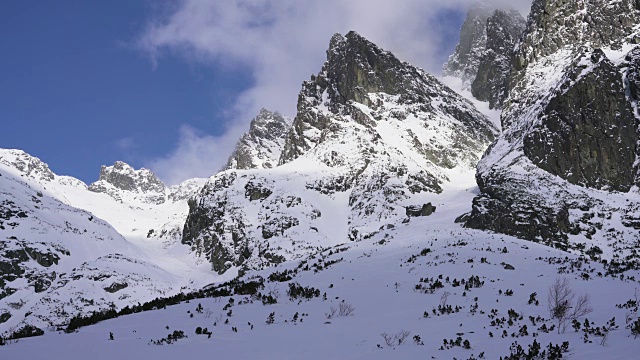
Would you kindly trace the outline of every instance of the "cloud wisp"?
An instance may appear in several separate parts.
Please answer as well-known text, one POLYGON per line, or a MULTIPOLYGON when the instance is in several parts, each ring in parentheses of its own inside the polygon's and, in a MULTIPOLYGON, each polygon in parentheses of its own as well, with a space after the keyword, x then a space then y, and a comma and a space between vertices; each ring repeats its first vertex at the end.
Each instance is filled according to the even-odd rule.
MULTIPOLYGON (((226 162, 242 129, 248 129, 248 123, 262 107, 294 116, 297 97, 302 81, 318 71, 325 59, 325 53, 330 38, 335 32, 344 33, 354 30, 395 55, 430 72, 438 74, 452 42, 450 27, 460 27, 452 15, 467 8, 474 0, 453 0, 445 2, 438 0, 353 0, 349 1, 333 0, 302 1, 290 0, 252 0, 218 1, 183 0, 157 18, 151 19, 138 40, 138 47, 151 56, 154 64, 161 64, 162 56, 179 56, 188 61, 210 66, 240 69, 251 74, 252 86, 245 90, 226 111, 231 115, 224 135, 215 137, 199 134, 188 127, 181 129, 179 142, 174 152, 166 157, 153 160, 148 165, 166 181, 170 183, 196 176, 210 176, 226 162)), ((531 0, 494 0, 495 5, 514 7, 524 13, 528 12, 531 0)))

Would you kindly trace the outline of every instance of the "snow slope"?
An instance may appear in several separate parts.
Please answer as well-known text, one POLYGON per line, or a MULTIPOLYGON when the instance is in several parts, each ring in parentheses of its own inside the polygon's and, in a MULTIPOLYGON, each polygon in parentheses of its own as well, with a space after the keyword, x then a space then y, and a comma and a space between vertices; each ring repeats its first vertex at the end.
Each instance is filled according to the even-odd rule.
POLYGON ((264 305, 256 297, 235 295, 231 306, 229 297, 201 299, 157 310, 109 320, 71 334, 51 333, 42 337, 25 339, 0 348, 0 356, 15 359, 73 358, 78 354, 90 354, 96 359, 143 357, 162 359, 209 356, 260 359, 377 359, 400 358, 471 359, 497 359, 510 354, 510 347, 515 341, 526 349, 534 340, 546 347, 550 342, 558 344, 568 340, 568 359, 629 359, 640 350, 640 344, 625 327, 625 315, 631 311, 614 306, 634 298, 638 284, 631 276, 638 277, 637 271, 628 272, 624 278, 597 275, 605 270, 598 262, 512 237, 461 228, 451 224, 458 213, 467 209, 476 190, 471 177, 465 183, 446 185, 439 199, 452 205, 427 217, 414 219, 389 231, 389 236, 381 243, 383 236, 325 248, 306 260, 286 262, 273 268, 247 274, 244 279, 268 278, 272 272, 300 268, 292 280, 281 282, 267 280, 261 292, 272 294, 278 299, 277 304, 264 305), (614 316, 619 329, 610 331, 604 346, 599 344, 604 337, 588 335, 589 342, 585 343, 583 330, 576 332, 570 325, 564 333, 539 331, 543 324, 549 329, 553 324, 546 305, 547 288, 557 278, 567 278, 576 294, 590 293, 593 312, 578 319, 583 324, 586 318, 600 328, 614 316), (321 296, 308 299, 290 299, 286 291, 292 282, 319 289, 321 296), (175 330, 182 330, 188 337, 167 345, 154 345, 150 341, 164 338, 175 330), (349 316, 326 317, 332 308, 344 303, 351 304, 355 311, 349 316), (418 284, 427 285, 441 276, 444 287, 431 294, 415 290, 418 284), (386 345, 382 333, 394 335, 403 331, 409 332, 403 344, 386 345), (441 349, 444 339, 455 340, 458 336, 469 341, 470 349, 459 346, 441 349), (476 275, 483 285, 466 289, 464 284, 455 286, 461 279, 467 280, 476 275), (453 306, 453 313, 437 315, 441 303, 453 306), (196 327, 206 328, 213 333, 210 338, 195 333, 196 327), (527 304, 533 292, 540 305, 527 304), (265 323, 271 311, 275 313, 273 325, 265 323), (203 313, 195 311, 199 303, 203 306, 203 313), (425 247, 431 251, 420 255, 425 247), (111 331, 115 340, 108 340, 111 331))
POLYGON ((80 313, 88 313, 112 307, 118 308, 188 289, 194 289, 220 279, 210 273, 209 266, 199 263, 179 241, 183 224, 188 210, 187 199, 204 181, 195 179, 173 189, 162 203, 148 202, 148 198, 136 192, 120 190, 112 187, 110 194, 89 191, 84 183, 74 178, 54 175, 40 160, 18 150, 0 150, 0 180, 2 216, 0 231, 0 263, 3 270, 0 280, 0 314, 10 314, 10 318, 0 324, 0 331, 15 329, 27 323, 42 328, 53 328, 66 324, 70 317, 80 313))

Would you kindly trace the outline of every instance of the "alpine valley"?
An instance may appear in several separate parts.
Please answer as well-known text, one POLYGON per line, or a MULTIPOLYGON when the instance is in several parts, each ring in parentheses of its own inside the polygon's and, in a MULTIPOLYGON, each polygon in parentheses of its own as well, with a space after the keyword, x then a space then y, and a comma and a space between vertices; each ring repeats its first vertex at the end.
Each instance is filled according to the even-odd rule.
POLYGON ((169 188, 148 169, 136 170, 122 161, 100 169, 98 181, 88 185, 75 178, 54 174, 44 162, 20 150, 0 149, 0 358, 9 359, 139 358, 216 357, 247 359, 414 359, 634 359, 640 351, 640 193, 640 4, 636 0, 534 0, 527 20, 518 11, 477 4, 468 11, 455 52, 443 66, 443 77, 437 78, 387 52, 354 31, 331 37, 322 69, 302 83, 294 118, 262 108, 230 154, 227 165, 207 179, 192 179, 169 188))

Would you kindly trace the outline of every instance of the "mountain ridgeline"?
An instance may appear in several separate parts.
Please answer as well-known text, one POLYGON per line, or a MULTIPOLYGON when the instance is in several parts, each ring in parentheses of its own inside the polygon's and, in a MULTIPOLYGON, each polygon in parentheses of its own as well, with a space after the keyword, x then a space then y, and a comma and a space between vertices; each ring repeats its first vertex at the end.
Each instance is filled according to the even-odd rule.
POLYGON ((182 242, 191 246, 193 251, 211 262, 215 271, 224 272, 231 268, 256 269, 286 260, 301 258, 324 246, 385 235, 385 227, 391 228, 407 218, 407 206, 424 206, 428 197, 442 192, 453 171, 473 171, 481 154, 498 132, 492 124, 466 100, 420 69, 403 62, 353 31, 344 36, 337 34, 332 37, 325 64, 320 72, 304 82, 298 100, 298 112, 284 140, 278 168, 271 170, 267 168, 248 170, 230 169, 215 175, 189 204, 190 210, 184 230, 182 242))

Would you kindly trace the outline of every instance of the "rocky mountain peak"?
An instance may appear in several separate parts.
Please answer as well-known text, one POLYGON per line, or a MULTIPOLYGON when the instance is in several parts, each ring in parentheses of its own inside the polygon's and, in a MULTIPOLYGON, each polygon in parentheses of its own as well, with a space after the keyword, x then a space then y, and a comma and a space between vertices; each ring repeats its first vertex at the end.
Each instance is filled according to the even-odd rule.
POLYGON ((259 168, 242 171, 227 170, 213 176, 189 202, 189 215, 184 227, 182 243, 189 245, 194 253, 210 261, 213 270, 222 273, 232 268, 256 269, 292 259, 329 244, 370 239, 406 220, 406 216, 427 216, 436 209, 423 199, 437 196, 444 191, 452 173, 472 174, 482 153, 498 131, 471 103, 422 70, 402 61, 354 32, 335 35, 330 39, 327 60, 319 73, 303 83, 298 99, 297 114, 286 137, 278 169, 259 168))
POLYGON ((501 108, 507 96, 513 54, 527 23, 519 12, 515 10, 505 10, 497 9, 486 19, 486 37, 485 50, 480 53, 479 63, 475 77, 471 84, 471 91, 474 97, 479 100, 489 102, 490 108, 501 108))
POLYGON ((0 149, 0 163, 15 168, 25 175, 34 178, 47 181, 54 180, 55 174, 51 171, 46 163, 42 162, 39 158, 32 156, 21 150, 9 149, 0 149))
POLYGON ((291 119, 285 117, 277 112, 273 112, 263 108, 259 113, 251 122, 249 131, 240 138, 233 153, 230 157, 223 170, 234 169, 272 168, 277 165, 280 157, 285 137, 291 126, 291 119))
POLYGON ((486 27, 487 19, 491 16, 493 9, 483 3, 477 2, 468 9, 466 17, 461 29, 459 42, 455 50, 443 67, 443 71, 444 75, 461 78, 464 82, 469 83, 476 77, 480 63, 480 59, 486 47, 487 36, 486 27))
POLYGON ((609 47, 619 49, 623 43, 640 43, 640 35, 638 26, 640 18, 640 3, 636 0, 571 0, 567 1, 549 0, 535 0, 532 5, 524 38, 517 52, 516 65, 519 70, 538 59, 554 53, 563 48, 584 45, 594 48, 609 47))
MULTIPOLYGON (((414 113, 437 113, 441 111, 458 118, 465 126, 481 132, 484 139, 493 138, 492 130, 488 130, 485 123, 478 120, 483 117, 475 109, 467 113, 467 105, 455 106, 461 99, 456 93, 422 70, 398 59, 391 53, 382 49, 355 32, 350 32, 344 36, 337 34, 332 37, 327 55, 327 59, 320 73, 311 76, 310 80, 304 82, 298 98, 298 112, 286 140, 280 160, 281 165, 298 157, 325 139, 327 135, 338 129, 346 119, 367 127, 372 127, 376 125, 362 110, 360 105, 381 112, 376 117, 380 119, 389 117, 383 114, 383 97, 396 97, 393 101, 414 113), (451 100, 443 103, 434 100, 445 98, 451 100)), ((398 114, 403 113, 402 119, 410 114, 399 110, 398 114)))
POLYGON ((102 166, 100 172, 99 179, 90 185, 88 189, 94 192, 106 193, 120 201, 121 197, 120 191, 124 191, 129 192, 135 195, 145 195, 145 197, 149 197, 148 201, 155 203, 164 203, 166 187, 150 170, 143 168, 136 170, 127 163, 121 161, 117 161, 111 166, 102 166))
POLYGON ((332 85, 329 89, 328 96, 334 103, 345 104, 351 100, 364 104, 368 102, 367 93, 384 92, 388 94, 398 94, 408 87, 409 78, 404 76, 407 66, 388 51, 383 50, 354 31, 351 31, 344 36, 337 34, 332 37, 327 55, 327 61, 324 68, 324 73, 318 76, 329 78, 332 85))

